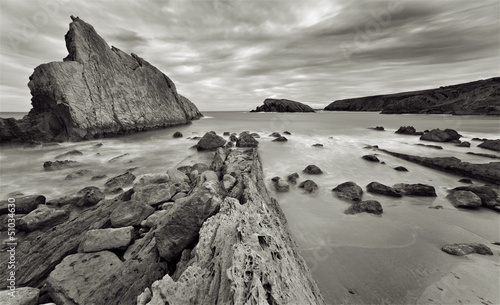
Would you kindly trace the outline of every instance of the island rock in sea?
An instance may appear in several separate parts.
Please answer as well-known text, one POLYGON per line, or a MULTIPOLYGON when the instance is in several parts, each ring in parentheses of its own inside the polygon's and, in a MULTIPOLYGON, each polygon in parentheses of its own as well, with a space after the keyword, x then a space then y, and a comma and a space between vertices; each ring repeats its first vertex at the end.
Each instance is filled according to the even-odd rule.
POLYGON ((417 113, 469 115, 500 115, 500 101, 498 97, 500 93, 500 77, 496 77, 488 79, 437 88, 433 89, 392 94, 363 97, 340 100, 335 101, 328 105, 324 110, 335 111, 380 111, 384 114, 417 113))
POLYGON ((192 119, 197 119, 202 116, 195 105, 186 98, 178 94, 174 83, 163 73, 145 60, 134 54, 129 55, 114 47, 110 48, 104 39, 98 35, 92 26, 77 17, 72 17, 69 30, 65 36, 66 46, 69 53, 63 62, 52 62, 38 66, 30 77, 29 86, 31 91, 33 108, 22 120, 8 119, 0 119, 0 142, 13 141, 76 141, 190 123, 192 119))
POLYGON ((262 106, 258 106, 255 110, 250 111, 252 112, 315 112, 314 109, 309 106, 302 103, 290 100, 284 99, 273 99, 267 98, 262 106))

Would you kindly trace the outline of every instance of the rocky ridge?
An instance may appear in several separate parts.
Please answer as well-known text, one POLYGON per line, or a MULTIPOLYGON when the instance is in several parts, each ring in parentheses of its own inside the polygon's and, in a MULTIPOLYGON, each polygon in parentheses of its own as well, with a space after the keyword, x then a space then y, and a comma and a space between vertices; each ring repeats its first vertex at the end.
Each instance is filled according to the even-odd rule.
POLYGON ((290 100, 284 99, 275 99, 267 98, 262 106, 258 106, 255 110, 250 111, 252 112, 315 112, 314 109, 309 106, 302 103, 290 100))

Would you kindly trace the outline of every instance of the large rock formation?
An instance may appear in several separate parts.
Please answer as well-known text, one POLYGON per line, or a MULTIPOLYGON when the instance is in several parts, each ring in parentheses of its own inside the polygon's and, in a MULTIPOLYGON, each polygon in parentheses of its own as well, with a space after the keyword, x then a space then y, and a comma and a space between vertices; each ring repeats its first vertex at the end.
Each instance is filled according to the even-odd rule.
POLYGON ((65 36, 68 55, 63 62, 52 62, 38 66, 30 77, 29 87, 31 91, 33 108, 22 120, 0 119, 0 142, 11 141, 74 141, 184 124, 202 116, 194 104, 177 93, 174 83, 164 74, 148 62, 134 54, 129 55, 114 47, 110 48, 104 39, 97 34, 93 27, 77 17, 72 17, 73 21, 68 32, 65 36))
POLYGON ((275 99, 267 98, 262 106, 258 106, 255 110, 250 111, 252 112, 315 112, 314 109, 309 106, 302 103, 290 100, 284 99, 275 99))
POLYGON ((354 98, 334 101, 323 110, 338 111, 380 111, 385 114, 412 113, 443 113, 461 115, 475 114, 500 115, 500 77, 494 78, 432 89, 419 91, 405 92, 401 93, 354 98))

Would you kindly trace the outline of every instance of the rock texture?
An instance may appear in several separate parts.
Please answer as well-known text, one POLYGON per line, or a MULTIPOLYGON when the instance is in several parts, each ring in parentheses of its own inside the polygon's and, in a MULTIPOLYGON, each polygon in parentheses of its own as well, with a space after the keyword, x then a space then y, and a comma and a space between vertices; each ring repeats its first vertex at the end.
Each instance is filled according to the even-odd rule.
POLYGON ((462 115, 478 114, 487 115, 500 115, 500 77, 488 79, 437 88, 433 89, 418 91, 406 92, 394 94, 372 96, 340 100, 335 101, 328 105, 324 110, 337 111, 380 111, 385 114, 410 113, 440 113, 462 115))
POLYGON ((439 142, 458 142, 461 136, 461 135, 456 132, 455 130, 451 129, 439 130, 441 129, 434 129, 432 130, 424 133, 420 138, 420 140, 439 142))
POLYGON ((258 106, 255 110, 250 111, 252 112, 315 112, 314 109, 309 106, 302 103, 290 100, 284 99, 275 99, 267 98, 262 106, 258 106))
POLYGON ((363 191, 361 187, 355 183, 350 181, 341 184, 332 189, 332 191, 336 193, 337 197, 348 200, 349 201, 356 202, 361 201, 363 193, 363 191))
POLYGON ((456 243, 458 244, 453 244, 445 246, 441 249, 443 251, 450 254, 458 256, 461 256, 470 254, 475 253, 483 255, 493 255, 493 253, 489 247, 483 244, 477 243, 456 243))
POLYGON ((500 140, 496 139, 498 140, 486 140, 482 143, 477 146, 479 147, 495 151, 500 151, 500 140))
POLYGON ((471 191, 459 190, 452 190, 447 196, 448 200, 452 203, 452 205, 458 208, 476 208, 481 206, 482 204, 481 198, 472 192, 471 191))
POLYGON ((39 289, 28 287, 18 287, 15 291, 15 296, 13 297, 9 294, 10 290, 4 290, 0 291, 0 305, 35 305, 39 304, 38 299, 39 301, 39 289))
POLYGON ((33 108, 27 116, 21 120, 7 119, 0 119, 0 142, 11 141, 76 141, 100 137, 184 124, 202 116, 194 105, 186 98, 179 95, 173 82, 164 74, 148 62, 134 54, 129 55, 115 47, 110 48, 103 38, 99 36, 92 26, 77 17, 72 17, 68 32, 65 36, 66 46, 69 53, 63 62, 52 62, 38 66, 30 77, 29 87, 31 91, 33 108))

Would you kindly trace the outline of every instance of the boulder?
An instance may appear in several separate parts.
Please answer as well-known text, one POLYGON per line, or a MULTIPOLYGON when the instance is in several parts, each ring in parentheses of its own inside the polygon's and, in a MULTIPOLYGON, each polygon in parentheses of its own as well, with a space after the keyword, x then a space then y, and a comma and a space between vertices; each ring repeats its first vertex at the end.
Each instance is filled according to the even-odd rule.
POLYGON ((462 256, 475 253, 483 255, 493 255, 493 253, 489 247, 483 244, 477 243, 455 243, 457 244, 453 244, 447 245, 441 248, 441 250, 449 254, 455 255, 458 256, 462 256))
POLYGON ((411 184, 399 183, 401 184, 397 184, 393 185, 393 188, 404 195, 409 196, 420 196, 435 197, 437 196, 435 190, 436 189, 432 186, 418 183, 419 184, 411 184))
POLYGON ((279 177, 278 178, 276 181, 273 181, 274 186, 277 192, 288 192, 290 188, 289 184, 285 181, 279 177))
POLYGON ((214 131, 210 131, 205 134, 199 141, 197 145, 196 144, 197 149, 201 151, 206 150, 212 151, 224 146, 226 142, 222 137, 217 135, 214 131))
POLYGON ((289 140, 285 137, 283 136, 279 136, 281 137, 278 137, 271 141, 274 142, 286 142, 289 140))
POLYGON ((164 183, 160 184, 152 184, 139 187, 134 186, 134 193, 131 198, 136 201, 139 201, 148 205, 155 206, 168 201, 177 193, 177 189, 175 185, 170 183, 164 183))
POLYGON ((208 170, 209 170, 209 166, 207 164, 203 163, 196 163, 192 166, 192 170, 197 170, 199 174, 200 174, 208 170))
POLYGON ((55 158, 56 160, 64 158, 70 156, 80 156, 84 154, 80 151, 76 150, 73 150, 56 156, 55 158))
POLYGON ((381 205, 378 201, 374 200, 365 200, 367 201, 362 201, 354 202, 349 208, 344 211, 345 214, 356 214, 364 212, 370 213, 374 214, 379 215, 383 213, 383 209, 381 205))
POLYGON ((344 199, 355 202, 361 201, 363 193, 363 192, 362 188, 355 183, 350 181, 349 182, 345 182, 339 185, 332 189, 333 192, 335 192, 338 198, 344 199))
POLYGON ((173 135, 173 138, 182 138, 183 136, 183 135, 180 131, 176 131, 173 135))
POLYGON ((442 146, 436 145, 430 145, 419 143, 418 143, 414 145, 421 146, 430 148, 442 150, 443 148, 442 146))
POLYGON ((292 184, 296 184, 299 177, 298 173, 293 173, 287 176, 287 181, 291 183, 292 184))
POLYGON ((434 129, 432 130, 424 133, 420 138, 420 140, 439 142, 454 142, 459 141, 461 135, 456 132, 455 130, 449 129, 442 130, 438 129, 434 129))
POLYGON ((124 159, 122 158, 131 154, 128 153, 124 153, 124 154, 117 156, 114 157, 109 160, 108 159, 108 163, 113 163, 122 159, 124 159))
POLYGON ((402 126, 394 133, 399 134, 414 135, 418 134, 417 133, 416 129, 412 126, 402 126))
POLYGON ((488 207, 493 207, 497 205, 500 205, 500 200, 499 195, 495 189, 489 186, 485 185, 472 185, 468 186, 462 186, 454 188, 452 191, 462 190, 463 191, 469 191, 481 198, 482 205, 488 207))
POLYGON ((224 133, 223 131, 223 136, 230 136, 230 132, 226 131, 224 133))
POLYGON ((232 135, 231 133, 229 140, 233 142, 237 142, 238 140, 238 139, 235 133, 233 133, 232 135))
POLYGON ((117 249, 122 250, 126 249, 131 242, 133 237, 134 228, 131 226, 128 227, 100 229, 90 230, 85 233, 83 237, 82 241, 79 246, 78 252, 83 252, 87 253, 94 252, 98 252, 104 250, 110 250, 117 249))
POLYGON ((19 229, 27 232, 31 232, 40 229, 52 227, 63 222, 69 218, 67 210, 52 208, 45 205, 40 205, 39 207, 20 219, 18 225, 19 229))
POLYGON ((144 227, 151 228, 155 226, 160 220, 161 219, 167 215, 167 211, 165 210, 160 210, 156 211, 141 222, 141 226, 144 227))
POLYGON ((237 139, 236 143, 236 147, 257 147, 259 143, 256 139, 249 134, 245 132, 242 132, 237 139))
POLYGON ((47 161, 43 163, 44 170, 49 171, 62 170, 60 169, 70 168, 76 166, 78 163, 75 161, 69 160, 65 160, 63 161, 57 161, 51 162, 53 161, 47 161))
POLYGON ((408 172, 408 171, 405 167, 401 166, 400 166, 393 168, 397 171, 408 172))
POLYGON ((22 120, 14 121, 0 120, 0 125, 6 129, 0 134, 0 142, 16 140, 27 141, 31 139, 46 142, 76 141, 114 135, 185 124, 202 116, 194 104, 177 92, 175 85, 168 77, 148 62, 134 54, 129 55, 115 47, 110 47, 102 37, 98 35, 93 26, 74 16, 65 37, 68 56, 61 62, 52 62, 38 66, 30 77, 29 87, 32 95, 32 110, 22 120))
POLYGON ((275 137, 276 138, 281 137, 281 134, 278 132, 274 132, 269 135, 271 137, 275 137))
POLYGON ((125 201, 110 214, 110 219, 112 227, 118 228, 121 227, 134 226, 138 225, 156 210, 154 208, 142 202, 131 200, 129 201, 125 201))
POLYGON ((54 206, 62 206, 70 204, 81 207, 84 206, 91 206, 96 204, 102 200, 105 196, 103 192, 99 188, 92 186, 86 187, 75 193, 71 195, 60 198, 53 200, 48 201, 47 204, 54 206))
POLYGON ((255 138, 260 138, 260 135, 257 133, 251 133, 250 135, 255 138))
POLYGON ((476 208, 481 206, 482 205, 481 198, 472 192, 463 190, 453 190, 447 195, 447 199, 451 202, 454 207, 461 208, 476 208))
POLYGON ((314 165, 308 165, 303 171, 304 173, 313 175, 322 174, 323 174, 323 172, 318 166, 314 165))
POLYGON ((382 126, 378 126, 374 127, 371 127, 369 128, 375 130, 380 131, 385 131, 384 127, 382 126))
POLYGON ((308 193, 312 193, 318 190, 319 187, 318 186, 314 181, 310 180, 306 180, 302 182, 301 182, 298 187, 301 188, 302 188, 308 193))
POLYGON ((126 173, 111 178, 104 183, 105 188, 110 189, 116 188, 119 187, 124 187, 132 184, 136 178, 135 175, 130 172, 126 172, 126 173))
POLYGON ((363 159, 368 161, 375 162, 380 162, 378 158, 374 155, 366 155, 362 156, 363 159))
POLYGON ((495 151, 500 151, 500 139, 495 139, 497 140, 486 140, 482 143, 478 145, 478 147, 495 151))
POLYGON ((67 175, 65 178, 65 180, 72 180, 80 178, 84 176, 93 174, 93 171, 88 169, 82 169, 67 175))
POLYGON ((175 201, 174 202, 178 199, 183 198, 187 196, 187 193, 185 192, 179 192, 171 198, 171 201, 175 201))
POLYGON ((20 219, 25 216, 27 215, 25 214, 19 214, 17 213, 13 215, 13 218, 10 216, 12 215, 6 214, 0 215, 0 231, 7 231, 9 227, 9 225, 10 223, 12 228, 12 219, 15 219, 14 220, 16 224, 19 223, 20 219), (11 219, 10 221, 9 223, 9 219, 11 219))
POLYGON ((145 174, 138 177, 134 184, 134 188, 154 184, 161 184, 166 183, 170 181, 170 178, 168 174, 164 173, 152 173, 148 174, 145 174))
POLYGON ((368 192, 380 194, 395 197, 402 197, 402 193, 394 189, 393 188, 377 182, 370 182, 366 187, 368 192))
POLYGON ((469 184, 472 184, 473 183, 471 179, 465 178, 461 178, 463 179, 459 179, 458 182, 469 184))
POLYGON ((462 143, 455 145, 458 147, 467 147, 467 148, 471 146, 471 143, 466 141, 465 141, 461 142, 462 143))
POLYGON ((325 145, 317 143, 312 145, 314 147, 322 147, 325 145))
MULTIPOLYGON (((37 206, 41 204, 45 204, 46 200, 45 196, 39 195, 30 195, 21 197, 14 198, 13 204, 15 205, 15 214, 26 214, 32 211, 37 208, 37 206)), ((12 203, 7 200, 2 200, 0 203, 0 215, 7 214, 9 213, 9 204, 12 203)))
POLYGON ((236 182, 236 178, 229 174, 225 174, 223 177, 223 186, 226 191, 227 191, 231 190, 233 186, 234 186, 236 182))
POLYGON ((39 296, 40 290, 36 288, 28 287, 16 287, 13 297, 12 295, 10 290, 0 290, 0 305, 37 305, 39 300, 39 296))
POLYGON ((107 177, 107 175, 105 174, 101 174, 93 176, 92 176, 90 180, 94 181, 103 179, 107 177))
POLYGON ((277 99, 267 98, 264 102, 262 106, 258 106, 255 110, 249 112, 316 112, 311 107, 302 103, 290 100, 284 99, 277 99))

